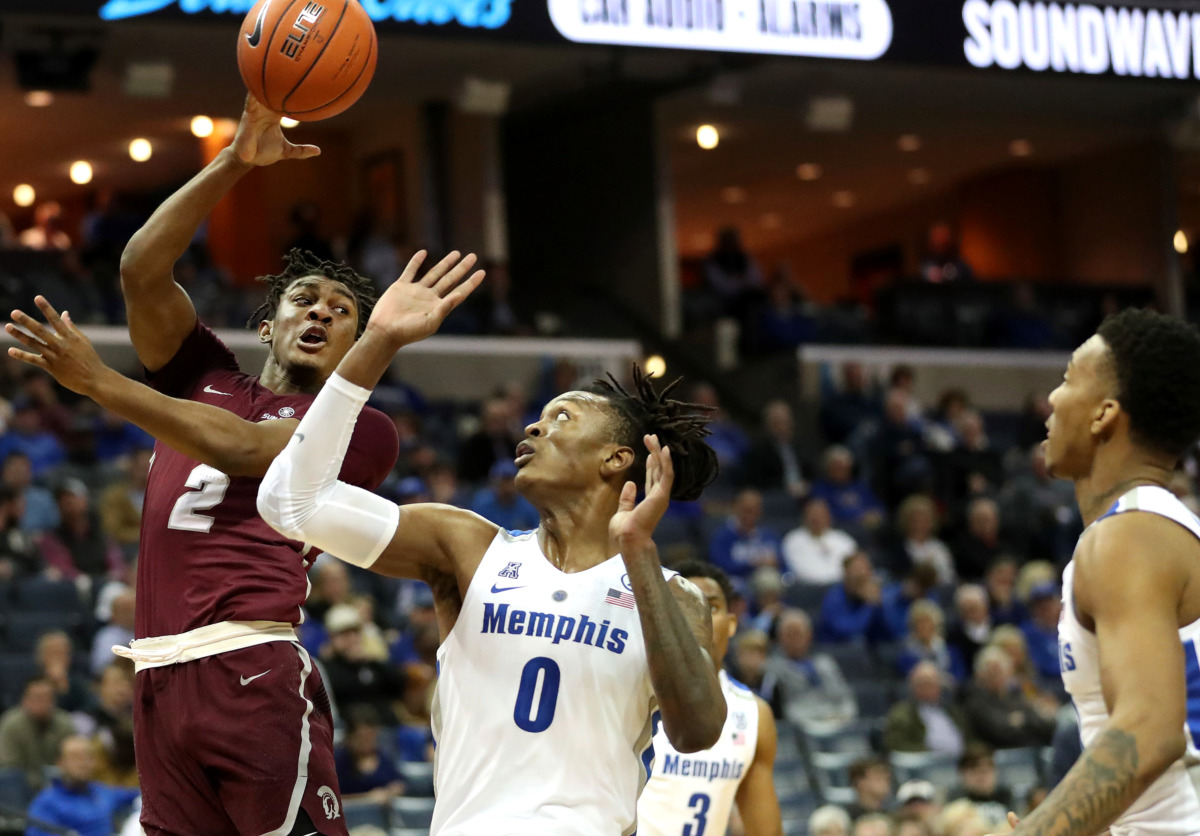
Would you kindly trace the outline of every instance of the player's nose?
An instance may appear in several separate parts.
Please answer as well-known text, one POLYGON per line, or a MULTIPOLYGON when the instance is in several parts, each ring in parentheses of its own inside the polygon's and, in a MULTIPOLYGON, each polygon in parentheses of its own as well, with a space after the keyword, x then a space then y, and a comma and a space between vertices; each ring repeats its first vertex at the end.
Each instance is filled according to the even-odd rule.
POLYGON ((314 321, 318 321, 327 324, 332 323, 332 312, 328 306, 321 303, 317 303, 310 307, 307 313, 307 318, 314 321))
POLYGON ((526 426, 525 431, 526 437, 538 437, 542 434, 539 422, 533 423, 526 426))

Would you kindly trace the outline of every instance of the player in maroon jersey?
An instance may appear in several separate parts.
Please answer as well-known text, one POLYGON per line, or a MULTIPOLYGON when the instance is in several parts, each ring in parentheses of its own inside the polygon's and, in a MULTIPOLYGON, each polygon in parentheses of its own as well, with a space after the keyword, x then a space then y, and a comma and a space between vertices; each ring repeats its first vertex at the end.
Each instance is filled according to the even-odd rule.
MULTIPOLYGON (((229 349, 199 321, 188 294, 173 280, 172 267, 218 200, 253 166, 316 155, 316 147, 291 145, 282 135, 278 117, 250 98, 233 143, 199 174, 166 201, 131 240, 122 258, 121 275, 132 340, 152 389, 106 370, 89 369, 79 378, 25 354, 63 382, 176 446, 157 443, 146 494, 138 566, 137 640, 122 652, 137 662, 136 748, 143 793, 142 825, 150 836, 182 834, 347 834, 332 757, 332 728, 328 700, 319 676, 294 634, 308 590, 306 571, 313 556, 304 544, 279 535, 261 520, 255 506, 260 479, 343 356, 361 333, 375 299, 369 281, 343 267, 293 251, 284 274, 268 278, 269 293, 258 332, 271 351, 259 377, 243 373, 229 349), (171 396, 224 408, 229 419, 199 421, 183 407, 158 415, 146 399, 171 396)), ((379 412, 367 411, 353 433, 340 478, 373 490, 395 463, 399 445, 393 424, 379 412)), ((466 276, 475 258, 453 254, 428 272, 427 281, 466 276)), ((13 317, 43 340, 25 342, 47 354, 62 335, 51 333, 22 313, 13 317)))

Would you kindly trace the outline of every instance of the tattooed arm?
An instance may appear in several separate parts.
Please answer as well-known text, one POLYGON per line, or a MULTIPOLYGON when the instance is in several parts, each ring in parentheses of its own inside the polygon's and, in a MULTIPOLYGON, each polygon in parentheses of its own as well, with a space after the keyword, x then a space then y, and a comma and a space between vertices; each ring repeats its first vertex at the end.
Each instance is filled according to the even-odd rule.
POLYGON ((1108 519, 1085 535, 1075 556, 1074 595, 1076 613, 1083 625, 1095 631, 1099 649, 1101 684, 1110 719, 1055 790, 1016 830, 1029 836, 1081 836, 1099 833, 1116 820, 1185 750, 1185 661, 1178 631, 1182 594, 1188 582, 1187 562, 1196 560, 1196 540, 1183 528, 1157 515, 1131 512, 1108 519))

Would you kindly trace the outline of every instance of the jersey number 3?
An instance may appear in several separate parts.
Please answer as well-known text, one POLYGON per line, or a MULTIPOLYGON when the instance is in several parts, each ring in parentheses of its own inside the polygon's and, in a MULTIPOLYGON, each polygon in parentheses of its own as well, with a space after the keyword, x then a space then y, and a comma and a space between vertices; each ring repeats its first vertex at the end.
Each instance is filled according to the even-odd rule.
POLYGON ((185 484, 190 490, 181 495, 173 506, 168 523, 170 529, 208 533, 214 522, 214 518, 197 512, 212 509, 223 500, 230 481, 229 476, 208 465, 200 464, 191 471, 185 484))

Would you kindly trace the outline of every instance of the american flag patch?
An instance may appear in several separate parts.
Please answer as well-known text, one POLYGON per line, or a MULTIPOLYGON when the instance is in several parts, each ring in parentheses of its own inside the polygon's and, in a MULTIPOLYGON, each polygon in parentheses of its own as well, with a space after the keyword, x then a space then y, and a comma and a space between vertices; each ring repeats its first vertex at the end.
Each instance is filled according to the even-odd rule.
POLYGON ((631 593, 610 588, 605 598, 606 603, 612 604, 629 609, 633 609, 635 602, 634 596, 631 593))
POLYGON ((741 731, 736 731, 732 733, 732 741, 734 745, 746 745, 746 734, 741 731))

